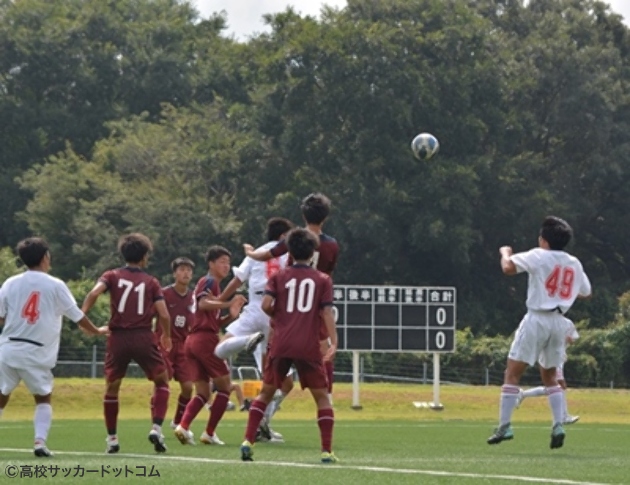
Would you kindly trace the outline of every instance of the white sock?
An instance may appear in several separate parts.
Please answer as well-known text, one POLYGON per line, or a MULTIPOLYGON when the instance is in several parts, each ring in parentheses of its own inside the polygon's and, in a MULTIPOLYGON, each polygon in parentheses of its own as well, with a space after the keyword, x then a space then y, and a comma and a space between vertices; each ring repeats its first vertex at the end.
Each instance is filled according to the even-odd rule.
POLYGON ((551 408, 553 417, 553 422, 554 424, 563 422, 564 402, 563 391, 560 386, 547 387, 548 398, 549 404, 551 408))
POLYGON ((153 424, 152 426, 152 430, 156 430, 160 435, 162 432, 161 426, 156 424, 153 424))
POLYGON ((568 407, 566 397, 566 390, 563 389, 562 395, 563 397, 563 416, 566 417, 570 416, 569 412, 568 411, 568 407))
POLYGON ((218 344, 215 350, 215 354, 218 358, 222 359, 226 359, 235 354, 245 349, 247 343, 250 337, 251 336, 244 336, 242 337, 231 337, 218 344))
POLYGON ((543 396, 547 394, 546 389, 544 386, 539 386, 541 387, 537 387, 526 390, 523 393, 524 397, 536 397, 543 396))
POLYGON ((500 426, 510 423, 513 412, 515 408, 519 392, 519 386, 504 384, 501 389, 500 408, 500 423, 499 421, 500 426))
POLYGON ((282 391, 278 391, 274 396, 273 400, 269 404, 265 412, 265 417, 268 423, 270 423, 271 419, 277 411, 281 403, 286 396, 282 391))
POLYGON ((36 405, 35 409, 34 418, 35 441, 46 441, 51 426, 52 418, 52 406, 46 403, 36 405))

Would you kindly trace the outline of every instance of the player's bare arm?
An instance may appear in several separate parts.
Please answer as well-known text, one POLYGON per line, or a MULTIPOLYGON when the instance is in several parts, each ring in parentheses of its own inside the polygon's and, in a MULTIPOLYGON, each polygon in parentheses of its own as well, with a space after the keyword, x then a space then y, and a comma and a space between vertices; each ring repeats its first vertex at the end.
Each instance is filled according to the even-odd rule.
POLYGON ((273 296, 266 294, 266 296, 265 294, 261 303, 261 308, 266 315, 273 316, 274 314, 274 300, 273 296))
POLYGON ((235 301, 242 303, 241 306, 247 302, 246 298, 242 295, 236 295, 232 300, 228 301, 221 301, 220 298, 215 297, 212 295, 207 295, 199 300, 198 308, 204 311, 213 311, 218 310, 229 309, 235 301))
POLYGON ((257 261, 265 262, 274 258, 270 250, 260 249, 256 250, 252 245, 248 244, 244 244, 243 247, 245 254, 249 257, 257 261))
POLYGON ((5 318, 0 318, 0 327, 2 327, 3 326, 5 322, 5 318))
POLYGON ((328 361, 333 359, 337 349, 338 342, 338 338, 336 328, 334 313, 332 305, 328 305, 321 310, 321 316, 326 327, 327 332, 330 338, 331 342, 330 346, 324 356, 324 361, 328 361))
POLYGON ((85 299, 81 308, 84 314, 88 313, 94 305, 100 295, 107 291, 107 285, 100 281, 95 284, 93 288, 88 294, 85 299))
POLYGON ((218 300, 224 302, 228 302, 242 284, 242 282, 238 277, 233 277, 222 293, 219 295, 218 300))
POLYGON ((100 335, 105 336, 109 335, 109 327, 107 326, 96 327, 93 323, 88 317, 84 315, 84 317, 80 320, 77 323, 80 329, 87 335, 92 336, 96 336, 100 335))
POLYGON ((502 246, 499 251, 501 256, 501 268, 504 274, 509 275, 517 275, 517 270, 516 265, 511 261, 510 257, 512 256, 513 252, 512 248, 509 246, 502 246))
POLYGON ((161 345, 163 349, 167 352, 171 350, 172 346, 171 336, 170 315, 167 308, 165 300, 159 300, 154 303, 155 309, 157 313, 158 319, 158 325, 160 325, 162 329, 162 334, 160 340, 161 345))

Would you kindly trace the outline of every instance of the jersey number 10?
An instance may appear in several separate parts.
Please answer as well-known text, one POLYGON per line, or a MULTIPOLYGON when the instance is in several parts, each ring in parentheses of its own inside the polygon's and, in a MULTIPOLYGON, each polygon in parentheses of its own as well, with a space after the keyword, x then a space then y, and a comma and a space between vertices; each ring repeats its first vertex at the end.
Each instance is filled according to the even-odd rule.
POLYGON ((547 278, 545 282, 545 287, 548 293, 548 296, 553 298, 557 295, 562 299, 569 299, 571 298, 575 274, 573 269, 570 267, 555 266, 552 272, 547 278))
POLYGON ((298 288, 296 278, 293 278, 284 285, 288 290, 287 306, 286 311, 289 313, 293 313, 296 308, 299 313, 307 313, 312 309, 313 305, 315 290, 315 284, 314 280, 307 278, 301 281, 298 288))

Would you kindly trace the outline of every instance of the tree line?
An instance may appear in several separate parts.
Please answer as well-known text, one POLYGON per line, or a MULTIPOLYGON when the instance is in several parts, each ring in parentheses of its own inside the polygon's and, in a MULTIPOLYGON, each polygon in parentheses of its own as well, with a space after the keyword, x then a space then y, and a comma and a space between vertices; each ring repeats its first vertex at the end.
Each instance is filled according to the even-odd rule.
POLYGON ((371 0, 349 0, 345 9, 324 8, 320 20, 288 10, 265 17, 271 31, 241 43, 223 34, 228 20, 221 13, 202 20, 189 2, 172 0, 58 0, 0 0, 0 247, 13 247, 18 240, 34 233, 50 240, 55 274, 67 280, 90 281, 107 268, 120 263, 115 248, 120 233, 144 231, 156 245, 150 271, 168 282, 168 263, 180 254, 194 258, 203 272, 202 253, 209 244, 224 244, 240 261, 243 242, 261 243, 265 219, 278 214, 299 222, 298 201, 309 192, 322 191, 332 199, 335 209, 325 229, 339 240, 342 250, 335 281, 348 284, 449 285, 458 287, 458 325, 480 336, 510 335, 524 310, 525 278, 504 279, 498 265, 498 247, 508 243, 518 251, 535 246, 539 224, 548 213, 566 218, 576 231, 570 250, 582 260, 595 288, 592 301, 577 304, 570 316, 586 329, 608 330, 618 324, 619 297, 629 289, 630 191, 630 37, 626 25, 603 2, 587 0, 371 0), (441 142, 440 155, 426 163, 414 160, 408 143, 419 131, 432 132, 441 142))

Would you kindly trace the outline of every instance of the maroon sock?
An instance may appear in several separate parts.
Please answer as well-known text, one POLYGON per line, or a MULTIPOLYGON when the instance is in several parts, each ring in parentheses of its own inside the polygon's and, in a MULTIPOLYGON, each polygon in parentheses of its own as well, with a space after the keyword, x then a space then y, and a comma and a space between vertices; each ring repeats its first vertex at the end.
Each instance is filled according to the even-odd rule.
POLYGON ((111 435, 116 435, 117 431, 117 418, 119 409, 119 405, 118 396, 105 395, 103 401, 105 422, 108 434, 111 435))
POLYGON ((173 420, 174 424, 179 424, 182 418, 187 406, 191 399, 190 398, 186 398, 184 397, 180 394, 178 398, 177 409, 176 413, 173 420))
POLYGON ((318 425, 320 429, 321 443, 323 453, 324 452, 332 452, 332 437, 334 422, 334 413, 332 408, 327 408, 318 410, 318 425))
POLYGON ((263 401, 255 400, 250 407, 245 435, 245 439, 251 443, 254 443, 259 426, 264 416, 267 405, 263 401))
POLYGON ((224 392, 218 391, 215 396, 210 409, 210 414, 207 425, 206 430, 207 434, 212 436, 227 407, 229 399, 229 394, 224 392))
POLYGON ((187 405, 184 413, 180 422, 180 424, 184 429, 188 430, 190 425, 195 418, 206 403, 207 399, 202 396, 197 394, 187 405))
POLYGON ((334 364, 332 360, 325 362, 326 374, 327 374, 328 386, 327 390, 329 394, 332 394, 333 384, 334 368, 334 364))
POLYGON ((162 425, 167 411, 170 393, 169 389, 168 384, 162 384, 158 386, 155 386, 152 401, 152 416, 153 424, 160 426, 162 425))

